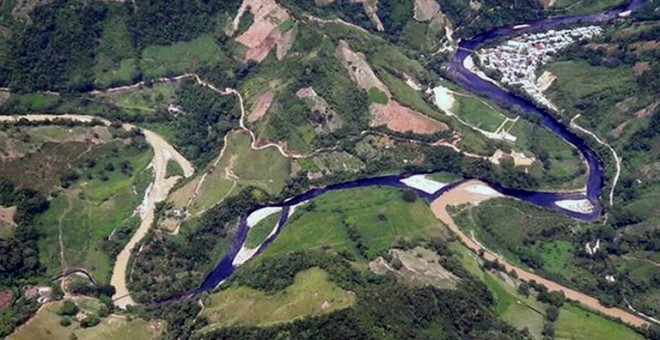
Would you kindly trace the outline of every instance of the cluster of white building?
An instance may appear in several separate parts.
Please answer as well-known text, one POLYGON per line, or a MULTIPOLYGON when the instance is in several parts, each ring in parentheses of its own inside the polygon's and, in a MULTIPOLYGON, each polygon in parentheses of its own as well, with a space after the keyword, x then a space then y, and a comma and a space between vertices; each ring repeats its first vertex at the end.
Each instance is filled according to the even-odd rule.
POLYGON ((551 30, 542 33, 524 34, 508 41, 503 44, 493 48, 482 49, 477 53, 482 65, 487 69, 496 70, 502 73, 501 82, 505 84, 519 86, 539 103, 555 110, 557 109, 543 94, 536 82, 536 70, 542 65, 549 62, 554 54, 573 43, 580 40, 592 38, 602 32, 602 28, 598 26, 589 26, 562 30, 551 30))

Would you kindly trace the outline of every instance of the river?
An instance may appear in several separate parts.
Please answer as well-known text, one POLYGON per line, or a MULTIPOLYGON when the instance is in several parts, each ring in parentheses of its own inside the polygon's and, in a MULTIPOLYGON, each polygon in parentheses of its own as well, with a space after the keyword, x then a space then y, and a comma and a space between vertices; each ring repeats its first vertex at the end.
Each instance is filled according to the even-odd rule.
MULTIPOLYGON (((450 78, 470 91, 486 97, 505 107, 517 107, 524 115, 541 117, 541 124, 576 148, 588 164, 588 173, 586 187, 586 192, 537 192, 505 188, 495 183, 487 183, 506 196, 513 197, 545 207, 552 208, 571 217, 584 221, 591 221, 601 216, 603 209, 600 199, 603 187, 603 164, 583 138, 572 132, 546 110, 538 107, 529 100, 499 87, 492 83, 479 77, 464 66, 463 62, 477 47, 498 38, 534 31, 546 30, 559 25, 581 23, 597 23, 612 20, 623 12, 636 10, 643 6, 644 0, 633 0, 626 5, 595 14, 580 16, 551 18, 499 27, 460 42, 458 50, 450 62, 448 68, 450 78), (557 205, 558 200, 582 200, 587 199, 594 208, 587 213, 570 210, 557 205)), ((290 208, 297 204, 314 198, 328 191, 373 186, 390 186, 402 188, 409 188, 400 181, 412 174, 403 174, 362 179, 315 189, 281 202, 268 205, 268 207, 283 207, 281 218, 276 230, 259 248, 255 255, 265 250, 277 237, 286 224, 290 208)), ((252 208, 242 216, 235 238, 229 250, 216 266, 206 277, 199 287, 186 296, 192 296, 213 289, 230 276, 238 266, 232 264, 236 256, 244 243, 249 229, 246 222, 248 214, 267 206, 260 205, 252 208)), ((463 183, 462 181, 446 186, 432 194, 416 190, 420 197, 433 201, 449 190, 463 183)))

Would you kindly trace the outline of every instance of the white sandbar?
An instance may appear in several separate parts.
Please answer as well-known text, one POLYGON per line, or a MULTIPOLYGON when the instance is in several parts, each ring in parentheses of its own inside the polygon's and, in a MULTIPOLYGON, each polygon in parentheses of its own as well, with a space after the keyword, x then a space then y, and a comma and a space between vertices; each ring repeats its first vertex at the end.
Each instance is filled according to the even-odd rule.
POLYGON ((266 207, 255 211, 250 214, 247 218, 247 224, 249 228, 252 228, 262 220, 274 213, 280 212, 283 209, 280 207, 266 207))
POLYGON ((429 179, 424 175, 415 175, 401 180, 399 181, 403 183, 410 187, 427 193, 432 194, 436 192, 448 184, 439 182, 429 179))
POLYGON ((574 212, 585 213, 589 213, 593 211, 593 206, 589 200, 585 199, 578 200, 564 200, 556 201, 555 204, 560 207, 574 212))

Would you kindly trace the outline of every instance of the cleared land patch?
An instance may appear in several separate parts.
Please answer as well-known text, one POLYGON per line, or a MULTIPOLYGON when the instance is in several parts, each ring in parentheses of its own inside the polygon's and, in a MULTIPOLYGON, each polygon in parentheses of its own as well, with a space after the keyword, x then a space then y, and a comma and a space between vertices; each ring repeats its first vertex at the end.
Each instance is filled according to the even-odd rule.
POLYGON ((251 288, 241 286, 235 287, 210 295, 205 302, 206 307, 203 313, 209 320, 210 324, 203 331, 215 328, 236 325, 251 325, 262 326, 284 322, 288 322, 305 317, 314 316, 346 308, 355 303, 355 295, 342 289, 328 279, 328 274, 317 266, 296 274, 293 284, 283 290, 270 295, 251 288))

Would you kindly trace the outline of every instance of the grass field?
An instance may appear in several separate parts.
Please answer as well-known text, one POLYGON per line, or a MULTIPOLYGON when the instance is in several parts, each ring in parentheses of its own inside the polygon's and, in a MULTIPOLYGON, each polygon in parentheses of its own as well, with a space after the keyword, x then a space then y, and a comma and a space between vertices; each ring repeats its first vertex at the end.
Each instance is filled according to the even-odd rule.
POLYGON ((8 339, 17 340, 23 340, 76 339, 140 339, 152 339, 160 337, 164 329, 164 323, 161 321, 154 321, 150 322, 140 319, 129 320, 123 317, 117 316, 112 316, 103 319, 101 323, 94 327, 85 329, 80 327, 76 322, 66 328, 59 324, 61 318, 57 313, 62 304, 61 302, 55 302, 50 304, 38 312, 28 324, 23 326, 14 333, 9 336, 8 339))
POLYGON ((562 9, 571 14, 579 14, 594 13, 606 9, 610 8, 626 3, 626 0, 589 0, 577 1, 569 0, 557 0, 551 9, 562 9))
POLYGON ((212 64, 225 58, 223 52, 218 48, 212 35, 204 35, 190 41, 184 42, 180 42, 167 46, 149 46, 142 51, 142 58, 141 63, 142 69, 146 77, 159 77, 169 75, 178 75, 191 70, 197 66, 206 63, 212 64))
POLYGON ((642 339, 644 338, 625 326, 614 322, 601 316, 591 313, 573 305, 567 305, 561 308, 558 319, 555 324, 555 339, 586 339, 601 340, 618 339, 622 340, 633 339, 642 339))
POLYGON ((275 213, 270 215, 261 221, 256 225, 249 230, 245 243, 245 247, 254 248, 258 246, 265 241, 268 236, 271 232, 276 226, 281 217, 281 213, 275 213))
POLYGON ((480 100, 471 96, 455 95, 454 98, 455 100, 453 109, 456 115, 471 125, 489 132, 495 132, 507 117, 485 104, 480 100))
POLYGON ((288 322, 305 317, 314 316, 335 311, 351 306, 355 301, 355 296, 339 287, 328 279, 328 274, 317 267, 297 273, 293 284, 283 290, 273 294, 269 294, 243 286, 235 287, 210 295, 205 301, 205 309, 203 313, 209 320, 209 325, 200 332, 214 328, 238 325, 255 325, 262 326, 284 322, 288 322))
POLYGON ((592 94, 602 91, 607 88, 625 86, 634 83, 633 73, 630 68, 623 66, 615 68, 599 67, 590 66, 586 61, 562 61, 546 65, 548 70, 558 77, 552 87, 561 92, 574 101, 592 94))
POLYGON ((283 189, 290 172, 290 162, 274 148, 269 148, 257 151, 251 149, 250 144, 251 140, 249 134, 237 132, 231 134, 227 139, 227 145, 223 157, 215 168, 210 171, 198 195, 191 205, 190 211, 194 214, 212 206, 227 195, 239 192, 241 187, 251 185, 259 188, 271 194, 277 194, 283 189))
POLYGON ((183 177, 184 176, 184 172, 180 165, 177 161, 170 159, 167 163, 166 173, 166 177, 179 176, 183 177))
POLYGON ((277 240, 264 252, 263 256, 272 256, 298 250, 325 247, 329 247, 337 251, 345 251, 357 255, 358 251, 354 242, 349 236, 349 229, 354 228, 360 236, 361 241, 366 248, 366 255, 370 258, 377 256, 391 247, 398 238, 425 238, 440 232, 439 224, 424 201, 418 200, 413 203, 407 203, 401 197, 402 191, 394 188, 373 187, 361 189, 354 189, 329 192, 317 198, 306 206, 299 208, 285 226, 277 240))
POLYGON ((387 104, 389 100, 386 94, 377 88, 375 87, 371 87, 368 92, 370 101, 374 103, 385 105, 387 104))

